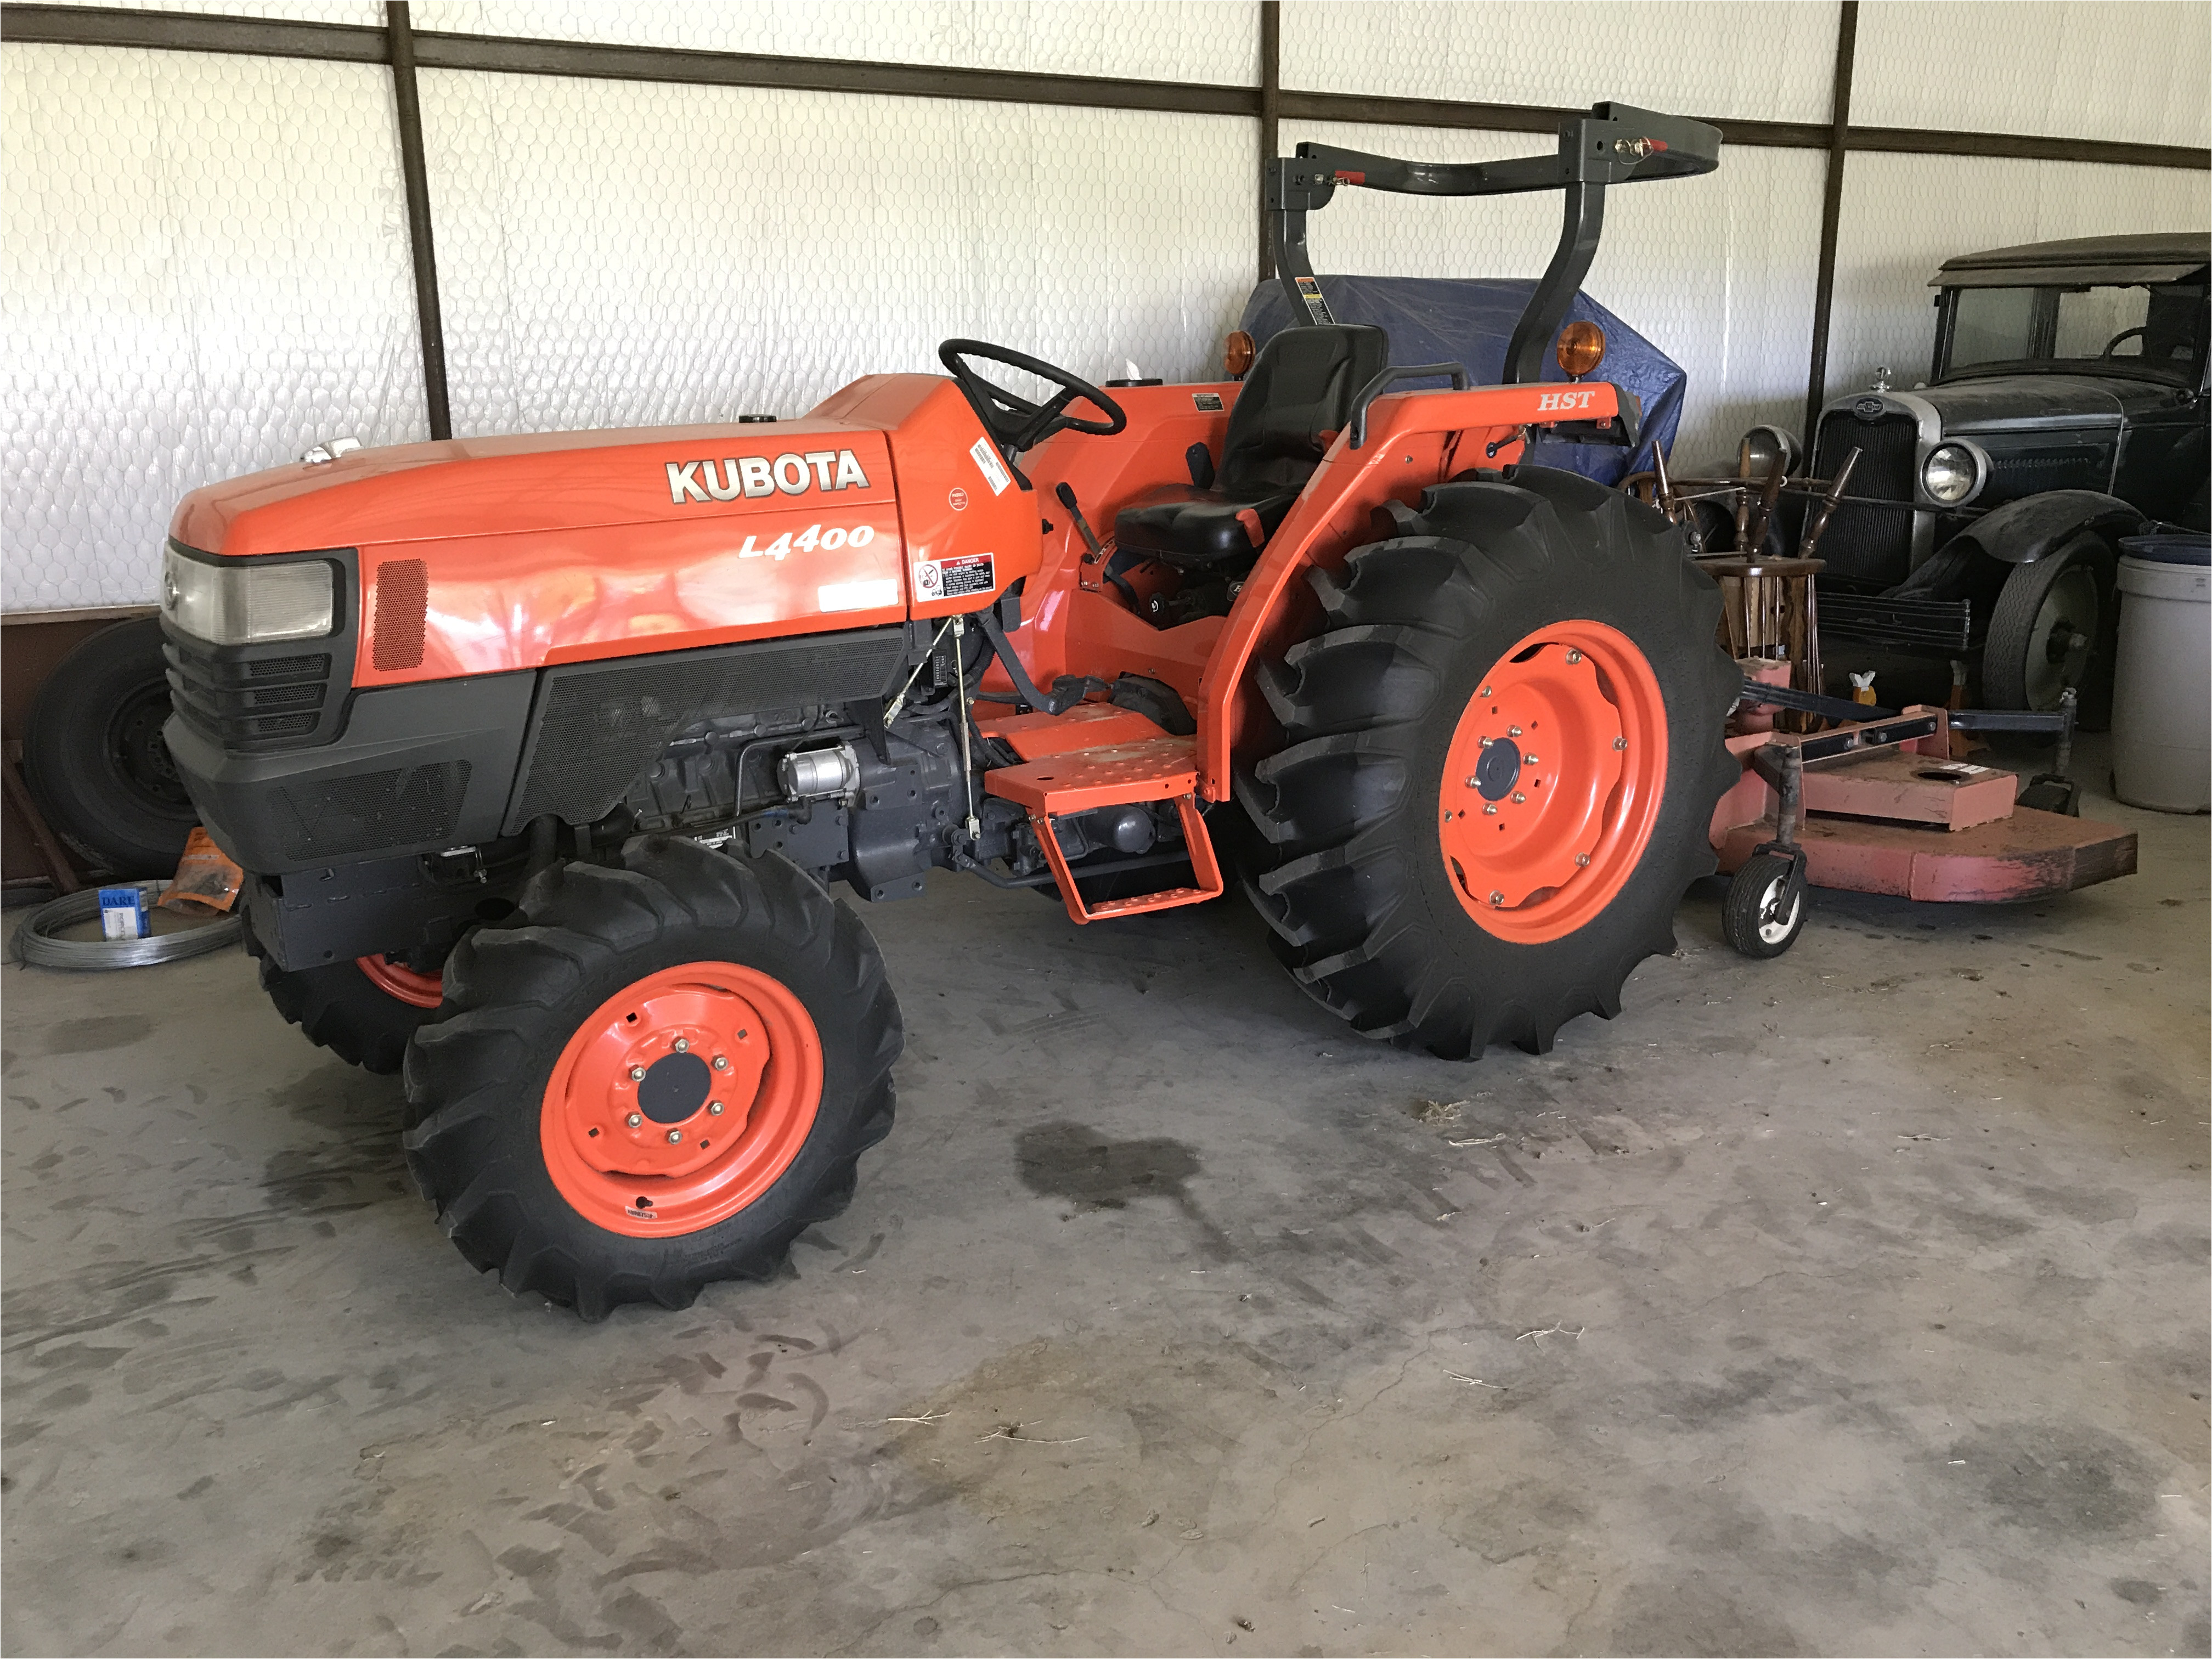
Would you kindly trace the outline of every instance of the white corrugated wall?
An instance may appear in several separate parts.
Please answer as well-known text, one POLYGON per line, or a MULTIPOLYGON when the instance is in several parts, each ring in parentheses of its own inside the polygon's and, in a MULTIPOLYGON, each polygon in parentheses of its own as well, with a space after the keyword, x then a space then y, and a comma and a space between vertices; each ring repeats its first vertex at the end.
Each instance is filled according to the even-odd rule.
MULTIPOLYGON (((795 413, 860 373, 933 367, 935 342, 960 332, 998 340, 1094 375, 1205 374, 1254 280, 1257 125, 1248 118, 427 71, 420 78, 456 434, 795 413)), ((13 611, 146 601, 173 503, 197 483, 289 459, 318 438, 350 433, 374 445, 425 436, 422 378, 388 73, 380 67, 16 43, 0 46, 5 412, 0 412, 0 604, 13 611)), ((1827 119, 1836 0, 1762 6, 1703 0, 1468 4, 1462 0, 1291 0, 1281 17, 1281 83, 1295 90, 1572 106, 1608 97, 1698 115, 1808 124, 1827 119)), ((679 7, 533 0, 417 0, 417 29, 1250 86, 1259 77, 1256 0, 732 0, 679 7)), ((1747 421, 1801 416, 1826 163, 1819 151, 1736 147, 1711 179, 1613 191, 1590 291, 1685 363, 1691 377, 1682 453, 1708 459, 1747 421)), ((2203 145, 2208 142, 2204 4, 1867 0, 1861 12, 1855 121, 2203 145)), ((1854 153, 1847 164, 1830 384, 1839 390, 1884 362, 1914 378, 1928 356, 1925 277, 1946 254, 2018 240, 2206 223, 2205 174, 2166 169, 1854 153)), ((1347 191, 1312 227, 1318 269, 1444 276, 1534 273, 1557 236, 1556 197, 1425 204, 1347 191)), ((1285 121, 1282 135, 1431 159, 1480 159, 1544 149, 1541 136, 1285 121)), ((372 0, 169 0, 161 7, 376 25, 372 0)))

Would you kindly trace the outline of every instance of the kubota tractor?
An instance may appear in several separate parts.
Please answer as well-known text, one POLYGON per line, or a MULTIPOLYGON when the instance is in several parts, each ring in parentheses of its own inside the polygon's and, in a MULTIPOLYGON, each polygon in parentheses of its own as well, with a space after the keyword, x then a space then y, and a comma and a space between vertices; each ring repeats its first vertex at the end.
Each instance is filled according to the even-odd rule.
MULTIPOLYGON (((1540 380, 1595 244, 1607 185, 1711 171, 1718 135, 1700 124, 1603 104, 1565 123, 1556 155, 1435 167, 1307 145, 1265 169, 1283 282, 1306 323, 1269 341, 1240 382, 1102 389, 1021 353, 957 338, 939 349, 947 374, 868 376, 797 421, 456 441, 332 453, 192 493, 175 514, 164 575, 170 748, 210 834, 249 873, 244 902, 264 988, 312 1040, 374 1072, 405 1071, 407 1160, 467 1259, 591 1317, 630 1300, 684 1306, 706 1281, 772 1271, 798 1232, 848 1202, 860 1153, 889 1132, 902 1019, 872 939, 830 883, 877 902, 918 893, 933 868, 1057 891, 1077 924, 1208 901, 1236 874, 1299 984, 1362 1034, 1457 1059, 1500 1041, 1540 1052, 1576 1014, 1612 1015, 1633 965, 1667 949, 1685 884, 1713 867, 1707 823, 1736 771, 1721 740, 1739 678, 1715 645, 1719 597, 1659 513, 1571 473, 1514 465, 1532 427, 1592 441, 1633 441, 1638 411, 1603 379, 1540 380), (1394 366, 1382 330, 1334 324, 1305 253, 1305 216, 1346 185, 1429 196, 1565 190, 1566 229, 1511 343, 1508 385, 1470 388, 1458 366, 1394 366)), ((1562 368, 1587 374, 1601 346, 1577 336, 1562 368)))

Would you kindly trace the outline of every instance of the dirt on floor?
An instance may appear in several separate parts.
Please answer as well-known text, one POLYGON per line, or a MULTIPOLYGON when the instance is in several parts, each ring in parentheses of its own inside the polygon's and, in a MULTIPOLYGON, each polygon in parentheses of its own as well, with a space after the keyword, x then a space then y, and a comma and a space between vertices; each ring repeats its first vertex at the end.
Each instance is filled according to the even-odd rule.
POLYGON ((99 978, 4 969, 4 1624, 8 1653, 2206 1653, 2208 1526, 2207 823, 2090 803, 2142 832, 2142 874, 2027 908, 1934 907, 1823 892, 1794 951, 1760 965, 1720 945, 1717 884, 1685 900, 1676 951, 1636 973, 1620 1018, 1570 1024, 1552 1054, 1450 1065, 1367 1044, 1303 997, 1235 902, 1076 930, 1056 903, 944 877, 918 902, 867 908, 907 1018, 898 1122, 843 1218, 803 1235, 784 1279, 713 1288, 684 1314, 627 1309, 598 1326, 501 1292, 443 1240, 398 1155, 398 1084, 354 1072, 282 1024, 241 952, 99 978))

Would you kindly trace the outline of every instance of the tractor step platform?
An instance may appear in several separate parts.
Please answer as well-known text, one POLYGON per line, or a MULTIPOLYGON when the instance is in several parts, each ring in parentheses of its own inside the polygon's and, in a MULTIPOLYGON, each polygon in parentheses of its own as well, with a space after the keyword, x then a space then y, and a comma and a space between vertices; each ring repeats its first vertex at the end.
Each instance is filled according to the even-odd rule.
POLYGON ((1196 799, 1197 758, 1194 738, 1171 736, 1142 714, 1107 704, 1085 702, 1058 716, 1039 714, 1010 716, 978 725, 982 737, 1005 741, 1023 761, 985 774, 986 792, 1026 808, 1070 917, 1079 924, 1205 902, 1221 896, 1225 886, 1196 799), (1197 884, 1085 905, 1053 825, 1055 817, 1116 805, 1150 803, 1175 799, 1197 884))

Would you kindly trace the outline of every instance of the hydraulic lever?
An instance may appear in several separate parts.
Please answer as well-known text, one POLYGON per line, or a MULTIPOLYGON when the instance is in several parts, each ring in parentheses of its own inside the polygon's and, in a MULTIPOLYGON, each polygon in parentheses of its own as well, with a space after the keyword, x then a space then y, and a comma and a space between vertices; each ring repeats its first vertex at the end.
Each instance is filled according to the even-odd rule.
POLYGON ((1088 550, 1081 562, 1086 572, 1096 572, 1094 578, 1082 584, 1091 591, 1097 591, 1100 580, 1112 583, 1133 609, 1139 609, 1137 597, 1125 578, 1108 568, 1106 551, 1082 511, 1072 487, 1064 481, 1054 486, 1055 496, 1070 514, 1079 533, 1088 550))

